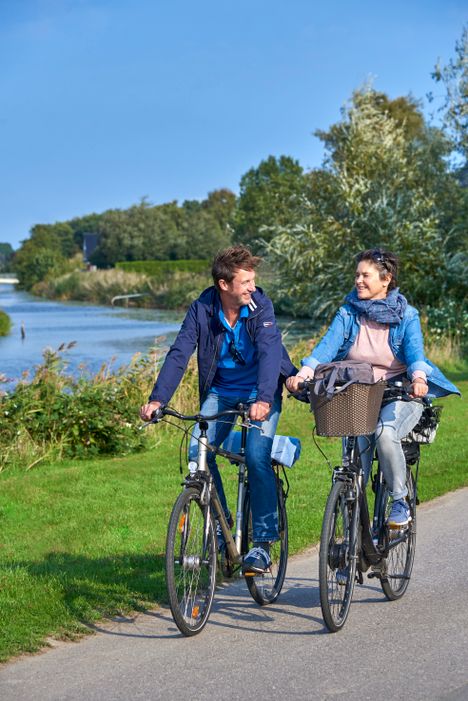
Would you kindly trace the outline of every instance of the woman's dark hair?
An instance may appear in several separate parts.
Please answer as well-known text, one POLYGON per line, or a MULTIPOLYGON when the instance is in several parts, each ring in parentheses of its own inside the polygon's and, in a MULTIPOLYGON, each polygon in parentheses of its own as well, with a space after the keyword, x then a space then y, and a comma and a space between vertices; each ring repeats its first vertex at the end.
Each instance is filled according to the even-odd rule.
POLYGON ((212 266, 212 275, 215 286, 219 289, 219 280, 224 280, 229 283, 232 281, 238 269, 251 271, 255 269, 261 263, 261 258, 257 256, 252 255, 251 251, 245 246, 240 245, 227 248, 221 251, 215 256, 212 266))
POLYGON ((360 252, 356 257, 356 262, 357 264, 363 261, 367 261, 373 264, 378 270, 381 279, 385 279, 388 274, 392 275, 388 287, 389 291, 397 287, 397 281, 399 260, 395 254, 380 248, 374 248, 360 252))

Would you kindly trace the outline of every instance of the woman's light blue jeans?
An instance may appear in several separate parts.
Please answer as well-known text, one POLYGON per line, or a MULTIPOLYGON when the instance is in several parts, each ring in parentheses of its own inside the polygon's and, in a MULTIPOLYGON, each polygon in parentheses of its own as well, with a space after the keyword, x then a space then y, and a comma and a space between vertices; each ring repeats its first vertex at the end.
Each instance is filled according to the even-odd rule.
POLYGON ((390 491, 390 495, 396 500, 405 497, 407 493, 406 480, 406 461, 401 443, 401 439, 409 433, 419 421, 423 410, 422 402, 397 400, 386 405, 381 409, 376 431, 372 436, 359 436, 358 441, 366 484, 370 474, 374 450, 376 446, 379 460, 385 479, 390 491))
MULTIPOLYGON (((281 408, 281 395, 277 392, 267 420, 252 423, 260 428, 249 428, 246 445, 246 460, 250 489, 250 499, 252 515, 253 538, 254 542, 272 542, 278 539, 277 493, 274 473, 271 467, 271 451, 281 408)), ((210 416, 228 409, 236 408, 239 403, 248 403, 248 399, 244 396, 226 397, 210 392, 201 407, 201 414, 210 416)), ((209 423, 207 434, 209 443, 219 447, 229 434, 236 417, 227 417, 209 423)), ((207 460, 224 512, 228 517, 229 511, 215 454, 209 451, 207 460)), ((189 449, 189 460, 196 460, 198 449, 198 439, 200 432, 198 424, 193 431, 189 449)))

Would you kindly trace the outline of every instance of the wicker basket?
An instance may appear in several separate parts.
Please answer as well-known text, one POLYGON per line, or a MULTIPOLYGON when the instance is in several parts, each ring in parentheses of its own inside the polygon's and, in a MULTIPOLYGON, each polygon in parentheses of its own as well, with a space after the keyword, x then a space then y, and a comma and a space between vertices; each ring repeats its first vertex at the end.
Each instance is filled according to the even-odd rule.
POLYGON ((375 432, 386 383, 382 381, 372 384, 355 383, 348 386, 345 390, 336 392, 331 399, 321 396, 315 396, 312 392, 310 397, 316 423, 316 434, 324 436, 347 436, 368 435, 375 432))

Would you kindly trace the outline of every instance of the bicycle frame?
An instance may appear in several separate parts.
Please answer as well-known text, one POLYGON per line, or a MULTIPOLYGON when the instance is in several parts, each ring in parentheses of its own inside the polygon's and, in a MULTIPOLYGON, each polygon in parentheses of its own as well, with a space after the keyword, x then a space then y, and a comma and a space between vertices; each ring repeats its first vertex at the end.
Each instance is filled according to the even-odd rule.
MULTIPOLYGON (((187 486, 198 484, 201 476, 206 481, 201 494, 201 502, 205 507, 212 508, 215 516, 219 523, 226 543, 226 548, 233 563, 242 564, 242 557, 241 552, 243 532, 243 512, 242 508, 244 500, 246 485, 246 476, 245 449, 248 427, 245 422, 241 424, 241 449, 239 454, 216 447, 208 443, 207 436, 208 423, 204 420, 199 421, 200 433, 198 440, 198 467, 196 475, 190 475, 186 481, 187 486), (238 485, 235 534, 234 538, 226 518, 214 483, 208 467, 207 456, 210 450, 238 465, 238 485), (202 473, 197 479, 197 473, 202 473)), ((208 539, 208 531, 204 537, 208 539)))
MULTIPOLYGON (((354 511, 354 520, 351 531, 355 537, 360 536, 360 545, 357 549, 358 571, 364 572, 371 567, 377 566, 387 557, 390 550, 406 539, 405 533, 390 540, 386 534, 386 530, 381 528, 386 515, 380 513, 379 508, 382 502, 381 495, 382 490, 386 489, 383 479, 383 475, 379 466, 374 480, 376 509, 371 520, 364 479, 356 437, 352 436, 346 439, 346 445, 343 457, 343 464, 333 470, 333 482, 339 480, 347 482, 351 490, 349 498, 355 498, 359 508, 354 511), (378 541, 372 536, 378 532, 378 541), (361 526, 360 531, 357 526, 361 526)), ((416 491, 413 500, 412 506, 414 509, 416 498, 416 491)))

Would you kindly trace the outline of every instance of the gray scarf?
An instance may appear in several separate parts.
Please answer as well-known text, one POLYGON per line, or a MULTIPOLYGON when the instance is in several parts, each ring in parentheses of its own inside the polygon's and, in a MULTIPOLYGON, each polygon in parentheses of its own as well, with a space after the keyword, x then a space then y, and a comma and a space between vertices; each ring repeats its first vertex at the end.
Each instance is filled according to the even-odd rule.
POLYGON ((385 324, 398 324, 402 319, 407 306, 407 299, 399 292, 399 288, 393 288, 384 299, 366 300, 362 300, 358 298, 356 289, 354 289, 346 296, 345 301, 351 305, 360 315, 363 315, 375 322, 385 324))

